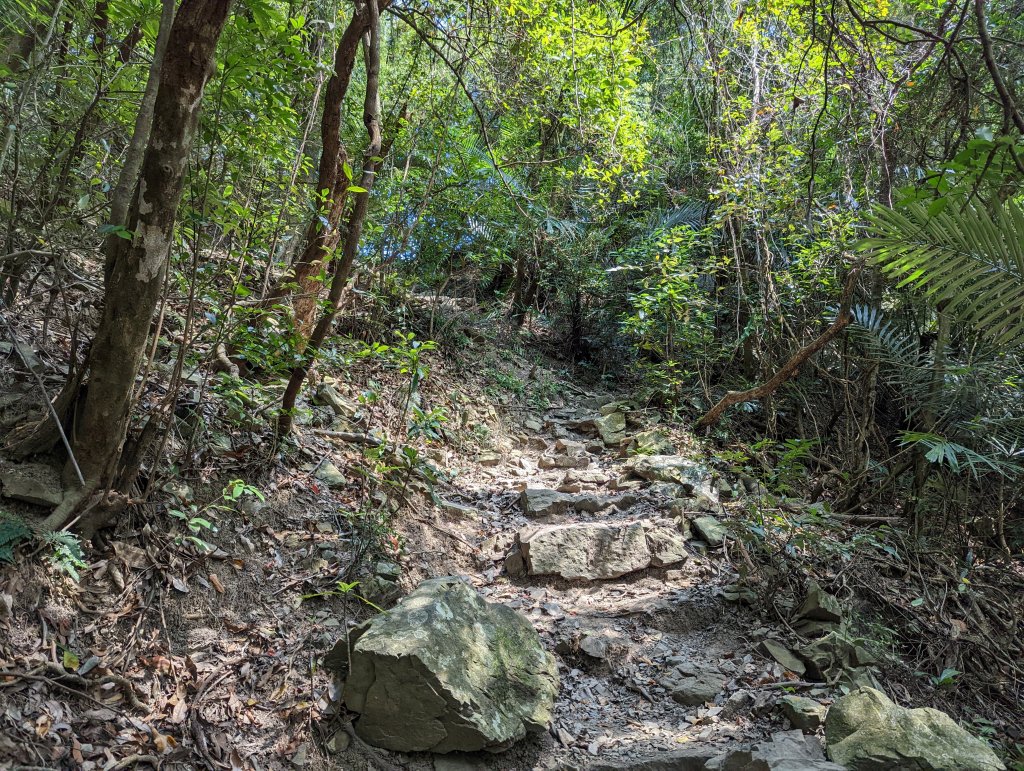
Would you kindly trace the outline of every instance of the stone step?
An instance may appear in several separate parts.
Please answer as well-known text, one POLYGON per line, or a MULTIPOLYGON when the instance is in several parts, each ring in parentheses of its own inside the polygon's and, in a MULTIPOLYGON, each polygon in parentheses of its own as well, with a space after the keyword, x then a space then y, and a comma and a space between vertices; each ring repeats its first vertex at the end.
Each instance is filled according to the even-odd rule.
POLYGON ((520 504, 524 515, 532 518, 565 514, 569 509, 593 513, 615 506, 623 511, 637 503, 637 496, 628 493, 615 496, 602 496, 584 493, 578 494, 563 493, 553 489, 528 487, 521 493, 520 504))
POLYGON ((671 522, 633 521, 618 523, 578 523, 528 527, 518 531, 515 544, 505 562, 506 569, 512 576, 532 576, 557 575, 567 579, 604 580, 617 578, 649 567, 666 567, 685 561, 688 555, 684 538, 671 522))

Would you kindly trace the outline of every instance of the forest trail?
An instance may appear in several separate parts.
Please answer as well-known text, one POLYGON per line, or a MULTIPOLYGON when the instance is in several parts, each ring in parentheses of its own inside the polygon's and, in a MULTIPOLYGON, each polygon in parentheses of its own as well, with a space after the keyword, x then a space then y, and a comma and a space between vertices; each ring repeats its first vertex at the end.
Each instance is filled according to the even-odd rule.
MULTIPOLYGON (((783 688, 799 686, 804 694, 825 698, 830 689, 807 683, 756 651, 764 637, 782 638, 786 632, 771 628, 743 601, 754 598, 737 585, 737 575, 713 516, 724 519, 726 500, 733 497, 731 485, 709 470, 702 459, 676 453, 676 446, 696 447, 691 437, 674 430, 675 446, 653 412, 635 409, 620 397, 565 393, 566 405, 543 411, 528 411, 510 424, 503 450, 481 452, 471 466, 454 454, 448 460, 458 467, 453 484, 436 497, 444 514, 430 560, 419 565, 423 578, 449 574, 462 575, 487 598, 525 614, 559 662, 560 688, 550 732, 497 755, 402 756, 412 769, 621 769, 700 768, 710 758, 788 727, 775 706, 783 688), (626 456, 626 433, 667 454, 626 456), (689 532, 694 518, 709 532, 689 532)), ((812 744, 793 748, 808 769, 824 759, 817 738, 807 737, 812 744)))
MULTIPOLYGON (((328 400, 322 382, 287 453, 252 435, 212 435, 200 452, 207 471, 163 484, 157 496, 170 515, 211 519, 215 530, 197 530, 210 549, 190 547, 184 526, 163 514, 134 515, 99 536, 74 579, 39 560, 20 560, 0 574, 0 695, 4 700, 0 757, 35 766, 70 740, 76 767, 88 771, 148 762, 165 768, 340 769, 347 771, 648 771, 709 768, 838 769, 823 756, 821 737, 825 709, 848 687, 879 684, 873 657, 849 628, 853 610, 809 581, 804 562, 774 568, 744 546, 751 511, 770 498, 754 481, 704 451, 688 429, 624 394, 587 393, 563 372, 541 371, 538 391, 517 387, 522 399, 494 388, 495 373, 439 362, 420 398, 451 417, 443 440, 422 444, 420 466, 393 465, 403 451, 374 438, 379 427, 404 423, 407 398, 357 402, 361 381, 341 382, 328 400), (525 616, 556 661, 560 683, 548 729, 498 753, 401 753, 371 748, 359 739, 324 657, 351 630, 432 578, 459 576, 484 596, 525 616), (771 569, 791 572, 781 591, 764 589, 771 569), (239 478, 258 480, 267 500, 250 497, 239 478)), ((500 358, 505 374, 530 381, 537 366, 506 350, 500 358)), ((4 383, 10 405, 30 400, 26 387, 4 383)), ((886 685, 912 703, 904 684, 888 667, 886 685)), ((365 380, 386 392, 384 370, 365 380)), ((35 510, 19 504, 13 511, 29 519, 35 510)))

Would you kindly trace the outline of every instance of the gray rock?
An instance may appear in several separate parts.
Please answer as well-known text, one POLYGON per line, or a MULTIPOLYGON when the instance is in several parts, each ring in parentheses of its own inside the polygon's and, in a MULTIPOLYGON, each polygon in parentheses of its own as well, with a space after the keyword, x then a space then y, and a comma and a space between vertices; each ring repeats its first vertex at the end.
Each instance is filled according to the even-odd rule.
POLYGON ((602 416, 608 416, 614 413, 625 413, 629 411, 630 406, 627 402, 619 400, 613 400, 605 403, 600 406, 599 411, 602 416))
POLYGON ((728 535, 728 529, 719 520, 709 515, 696 518, 691 522, 691 526, 698 537, 712 547, 718 547, 722 545, 726 536, 728 535))
POLYGON ((630 454, 639 455, 671 455, 675 453, 675 448, 664 429, 652 429, 637 434, 633 437, 627 450, 630 454))
POLYGON ((338 468, 333 462, 325 461, 316 469, 314 476, 332 488, 344 487, 348 483, 348 479, 338 468))
MULTIPOLYGON (((13 356, 15 363, 19 368, 23 365, 27 367, 30 371, 40 373, 43 371, 43 364, 30 345, 23 343, 17 343, 17 355, 13 356)), ((7 357, 11 357, 15 352, 14 344, 7 342, 0 342, 0 356, 7 357)))
POLYGON ((594 424, 601 439, 606 446, 617 446, 625 439, 626 423, 625 415, 620 412, 612 412, 594 420, 594 424))
POLYGON ((631 473, 652 482, 672 482, 682 485, 690 495, 697 489, 710 488, 711 475, 707 468, 691 459, 676 455, 637 455, 626 461, 626 467, 631 473))
POLYGON ((342 695, 347 707, 360 715, 355 724, 356 734, 372 745, 396 751, 430 751, 438 753, 504 749, 531 732, 543 731, 549 722, 559 683, 554 658, 544 650, 537 632, 525 618, 503 605, 490 603, 458 578, 428 579, 390 611, 377 616, 353 631, 350 640, 352 655, 348 663, 346 641, 339 642, 324 663, 335 672, 348 671, 342 695))
POLYGON ((622 522, 618 523, 578 523, 525 528, 518 533, 516 546, 506 559, 505 565, 509 575, 558 575, 568 579, 605 580, 618 577, 650 566, 663 567, 683 562, 688 556, 683 538, 669 525, 645 522, 622 522))
POLYGON ((517 578, 526 575, 528 567, 522 552, 517 543, 512 549, 505 558, 503 563, 506 573, 510 576, 517 578))
POLYGON ((555 455, 557 456, 541 456, 538 460, 538 466, 543 469, 584 469, 588 467, 590 463, 589 457, 584 456, 555 455))
POLYGON ((313 398, 313 404, 330 407, 337 416, 346 419, 355 419, 359 413, 359 404, 341 395, 334 386, 323 382, 318 388, 313 398))
POLYGON ((434 771, 488 771, 489 765, 477 758, 454 755, 443 755, 433 758, 433 765, 434 771))
POLYGON ((538 432, 543 429, 543 423, 539 419, 533 418, 529 418, 523 422, 524 428, 533 431, 538 432))
POLYGON ((520 503, 523 513, 529 517, 536 517, 562 514, 566 511, 573 500, 573 496, 553 490, 542 488, 528 488, 520 495, 520 503))
POLYGON ((651 555, 642 523, 634 522, 619 525, 602 523, 555 525, 524 529, 518 534, 519 549, 526 566, 526 572, 531 575, 558 575, 568 579, 598 580, 615 578, 645 568, 650 564, 651 555))
POLYGON ((500 465, 503 459, 502 454, 494 451, 485 451, 478 454, 477 459, 478 464, 485 467, 494 467, 500 465))
POLYGON ((987 744, 961 728, 945 713, 931 708, 907 709, 895 704, 883 692, 870 688, 861 688, 840 699, 830 708, 825 724, 825 732, 830 758, 851 771, 869 771, 898 768, 916 769, 922 771, 1000 771, 1006 768, 987 744))
POLYGON ((687 706, 694 706, 713 701, 723 688, 726 679, 725 675, 714 667, 689 665, 677 665, 660 681, 660 685, 666 690, 674 701, 687 706))
POLYGON ((806 674, 809 679, 844 685, 854 689, 864 686, 876 688, 878 684, 871 669, 857 663, 870 659, 869 654, 841 631, 837 631, 825 635, 800 649, 799 654, 806 665, 806 674))
POLYGON ((769 740, 756 743, 748 750, 733 751, 711 761, 707 764, 706 769, 718 771, 845 771, 841 765, 827 761, 819 741, 814 737, 804 736, 799 730, 775 733, 769 740))
POLYGON ((794 729, 799 729, 808 733, 813 733, 824 723, 827 707, 812 699, 795 695, 785 695, 780 700, 780 706, 784 715, 790 722, 794 729))
POLYGON ((15 465, 8 465, 0 469, 0 484, 3 496, 37 505, 51 507, 59 505, 63 499, 63 488, 59 471, 48 465, 39 463, 24 463, 15 465))
POLYGON ((555 449, 559 453, 573 457, 579 457, 586 454, 586 448, 584 443, 578 441, 566 439, 558 439, 555 443, 555 449))
POLYGON ((740 583, 733 583, 722 586, 721 595, 726 601, 745 604, 753 606, 757 603, 758 597, 757 593, 751 588, 740 583))
POLYGON ((695 747, 682 750, 661 753, 639 758, 628 758, 620 760, 608 760, 586 766, 587 771, 704 771, 708 762, 714 755, 715 749, 707 747, 695 747))
POLYGON ((401 589, 396 580, 378 575, 372 575, 361 581, 355 590, 356 594, 373 604, 381 608, 391 607, 401 597, 401 589))
POLYGON ((598 470, 570 470, 564 475, 563 484, 585 484, 602 485, 608 483, 608 476, 604 473, 598 470))
POLYGON ((799 675, 803 675, 806 671, 806 665, 794 654, 786 647, 777 641, 770 639, 765 639, 758 645, 760 652, 776 661, 785 668, 799 675))
POLYGON ((454 501, 451 501, 439 496, 435 496, 434 499, 436 504, 445 512, 456 516, 468 519, 475 519, 480 517, 480 510, 454 501))
POLYGON ((841 625, 829 622, 808 620, 797 624, 794 628, 798 633, 806 637, 816 637, 836 631, 841 631, 841 625))
POLYGON ((167 493, 174 497, 179 504, 187 504, 194 502, 194 493, 191 487, 186 483, 179 479, 170 479, 161 486, 162 491, 167 493))
POLYGON ((816 582, 812 581, 809 587, 807 596, 797 613, 797 617, 803 619, 837 623, 842 621, 843 616, 841 602, 834 596, 824 591, 816 582))
POLYGON ((730 695, 723 706, 721 716, 726 719, 732 718, 747 713, 755 703, 756 699, 749 691, 741 689, 730 695))
POLYGON ((686 549, 684 536, 675 529, 664 525, 650 525, 646 528, 647 541, 651 556, 650 564, 655 567, 664 567, 674 565, 685 561, 689 555, 686 549))
POLYGON ((578 649, 593 658, 604 659, 608 657, 610 653, 616 650, 623 650, 628 648, 628 642, 622 634, 613 629, 604 629, 585 633, 577 640, 578 649))
POLYGON ((623 494, 616 496, 603 496, 584 493, 573 496, 571 503, 571 507, 578 510, 593 513, 606 509, 613 506, 621 510, 627 510, 637 502, 637 496, 633 494, 623 494))
POLYGON ((670 482, 655 482, 648 487, 647 491, 648 495, 655 499, 656 505, 660 508, 670 508, 677 503, 677 500, 681 498, 686 494, 684 488, 676 483, 670 482))
POLYGON ((524 514, 529 517, 538 517, 555 516, 565 513, 569 508, 593 513, 614 506, 625 509, 635 504, 636 496, 627 494, 611 497, 583 493, 575 495, 544 488, 528 488, 520 495, 520 503, 524 514))

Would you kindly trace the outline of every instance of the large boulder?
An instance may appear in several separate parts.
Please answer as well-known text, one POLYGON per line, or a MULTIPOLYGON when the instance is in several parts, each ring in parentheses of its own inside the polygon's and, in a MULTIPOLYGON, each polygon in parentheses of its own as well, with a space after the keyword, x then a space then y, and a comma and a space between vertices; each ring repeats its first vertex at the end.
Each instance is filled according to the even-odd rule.
POLYGON ((557 575, 569 579, 611 579, 645 568, 650 564, 651 556, 642 524, 635 522, 626 524, 595 523, 558 525, 525 529, 519 533, 519 549, 524 559, 527 573, 531 575, 557 575))
POLYGON ((829 758, 852 771, 871 771, 898 768, 914 769, 921 771, 998 771, 1006 768, 986 743, 963 730, 946 713, 930 708, 908 709, 895 704, 883 693, 872 688, 861 688, 840 699, 829 710, 824 724, 829 758))
POLYGON ((688 557, 684 541, 671 526, 635 521, 616 523, 577 523, 523 528, 517 535, 517 545, 504 563, 510 574, 557 575, 567 579, 604 580, 616 578, 651 566, 663 567, 684 561, 688 557))
POLYGON ((354 630, 348 641, 340 641, 324 663, 336 671, 347 671, 342 697, 347 707, 360 715, 355 724, 356 733, 369 744, 395 751, 429 751, 441 753, 456 751, 503 750, 529 733, 546 730, 559 686, 555 660, 543 647, 538 635, 527 619, 506 606, 491 603, 458 578, 441 578, 425 581, 393 609, 376 617, 354 630))

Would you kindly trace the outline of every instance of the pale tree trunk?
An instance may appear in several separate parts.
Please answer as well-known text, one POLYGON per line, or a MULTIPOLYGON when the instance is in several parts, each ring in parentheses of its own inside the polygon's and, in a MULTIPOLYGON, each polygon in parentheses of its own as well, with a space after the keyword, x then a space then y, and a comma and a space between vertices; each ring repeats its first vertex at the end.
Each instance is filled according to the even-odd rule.
POLYGON ((368 39, 364 48, 367 77, 363 117, 369 138, 364 157, 359 185, 366 191, 357 193, 350 215, 340 258, 335 261, 327 305, 311 334, 304 350, 301 363, 292 370, 282 402, 282 409, 278 424, 280 434, 288 433, 291 428, 294 408, 298 394, 317 356, 320 347, 331 329, 356 257, 368 208, 369 193, 373 186, 382 146, 379 89, 380 58, 379 51, 379 11, 376 0, 369 0, 366 9, 368 13, 368 39))
POLYGON ((70 493, 42 526, 50 530, 62 526, 93 492, 111 487, 130 420, 135 381, 145 349, 151 322, 161 292, 178 208, 182 194, 188 157, 196 133, 198 114, 204 88, 214 69, 214 53, 229 12, 232 0, 183 0, 170 31, 155 102, 152 129, 142 164, 142 175, 127 218, 132 240, 120 239, 106 276, 103 315, 87 360, 88 383, 73 447, 86 482, 85 488, 70 493))
MULTIPOLYGON (((159 28, 147 81, 136 119, 132 136, 125 154, 125 159, 117 184, 111 198, 111 209, 109 224, 115 227, 126 227, 129 208, 139 177, 152 126, 157 92, 161 75, 161 67, 174 17, 176 0, 163 0, 159 28)), ((109 234, 104 247, 107 258, 106 271, 110 271, 121 239, 114 234, 109 234)))

